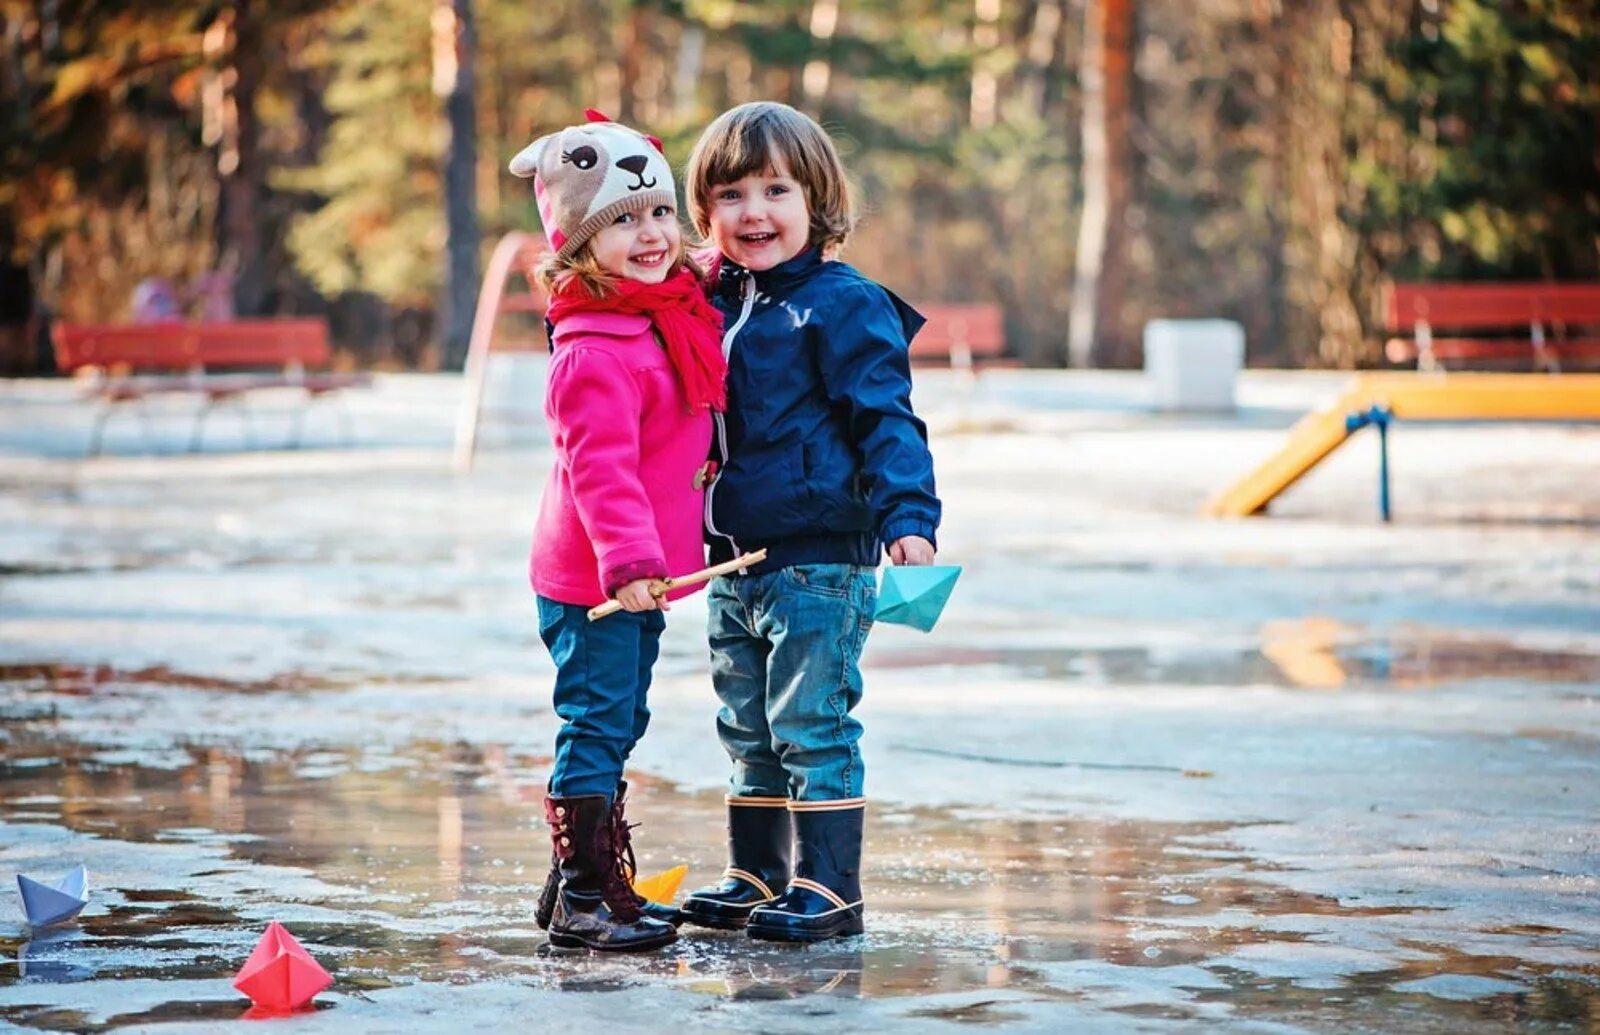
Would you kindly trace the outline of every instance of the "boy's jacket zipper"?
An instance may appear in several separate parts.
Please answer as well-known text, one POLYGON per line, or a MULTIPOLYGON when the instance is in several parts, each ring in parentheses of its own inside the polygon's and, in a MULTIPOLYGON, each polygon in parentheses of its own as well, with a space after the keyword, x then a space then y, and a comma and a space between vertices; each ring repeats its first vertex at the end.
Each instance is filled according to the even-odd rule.
MULTIPOLYGON (((704 518, 707 529, 728 542, 735 557, 739 556, 741 551, 731 535, 722 532, 715 526, 713 514, 713 500, 716 487, 720 480, 720 473, 726 470, 730 452, 727 440, 726 419, 724 413, 713 411, 713 415, 719 456, 719 477, 712 480, 706 487, 704 495, 704 518)), ((747 271, 741 287, 741 310, 738 318, 726 331, 722 340, 722 349, 731 373, 731 354, 735 337, 749 318, 754 307, 756 295, 752 275, 747 271)), ((741 568, 737 574, 744 574, 745 570, 741 568)))

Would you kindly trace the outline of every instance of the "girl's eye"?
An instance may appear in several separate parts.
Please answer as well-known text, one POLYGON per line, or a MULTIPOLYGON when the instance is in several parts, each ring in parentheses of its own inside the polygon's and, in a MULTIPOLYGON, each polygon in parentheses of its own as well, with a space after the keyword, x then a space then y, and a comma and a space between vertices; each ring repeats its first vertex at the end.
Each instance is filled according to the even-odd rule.
POLYGON ((735 190, 726 190, 721 192, 717 195, 718 199, 724 201, 734 201, 739 199, 739 192, 735 190))
POLYGON ((774 185, 769 188, 768 195, 776 196, 788 193, 790 189, 784 185, 774 185))

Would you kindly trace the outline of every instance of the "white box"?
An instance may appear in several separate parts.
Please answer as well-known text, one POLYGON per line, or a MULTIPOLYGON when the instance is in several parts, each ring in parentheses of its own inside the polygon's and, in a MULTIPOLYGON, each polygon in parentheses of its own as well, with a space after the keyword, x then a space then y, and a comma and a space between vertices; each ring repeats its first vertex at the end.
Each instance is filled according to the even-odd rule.
POLYGON ((1235 407, 1235 386, 1244 361, 1245 338, 1242 326, 1237 322, 1217 319, 1195 320, 1162 320, 1149 321, 1144 330, 1145 371, 1152 403, 1158 409, 1172 411, 1232 411, 1235 407))

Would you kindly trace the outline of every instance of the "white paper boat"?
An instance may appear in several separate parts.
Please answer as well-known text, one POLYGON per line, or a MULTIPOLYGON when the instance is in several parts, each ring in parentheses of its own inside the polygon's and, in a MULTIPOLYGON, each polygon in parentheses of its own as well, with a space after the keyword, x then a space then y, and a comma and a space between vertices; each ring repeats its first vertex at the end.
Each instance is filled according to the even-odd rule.
POLYGON ((31 926, 42 927, 66 922, 77 916, 87 903, 88 895, 87 873, 84 865, 79 865, 52 886, 19 873, 17 879, 25 913, 31 926))

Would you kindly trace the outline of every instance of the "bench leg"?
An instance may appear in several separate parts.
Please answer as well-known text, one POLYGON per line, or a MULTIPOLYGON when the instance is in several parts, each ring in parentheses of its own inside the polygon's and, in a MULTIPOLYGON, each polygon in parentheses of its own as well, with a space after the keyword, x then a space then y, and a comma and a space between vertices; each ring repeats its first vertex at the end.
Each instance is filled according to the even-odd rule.
POLYGON ((202 444, 204 425, 216 402, 208 397, 205 403, 198 412, 193 427, 189 444, 188 451, 192 453, 198 452, 202 444))
POLYGON ((111 414, 115 403, 103 402, 99 408, 92 427, 90 440, 86 456, 93 457, 99 456, 101 451, 104 428, 111 414))
POLYGON ((149 400, 142 396, 137 399, 137 406, 145 452, 154 454, 157 450, 154 432, 154 426, 149 407, 149 400))
POLYGON ((343 392, 338 390, 329 390, 321 392, 308 392, 304 405, 297 411, 295 419, 291 427, 291 436, 287 448, 299 448, 302 440, 306 416, 311 409, 317 402, 326 399, 337 403, 343 445, 349 446, 354 444, 354 422, 346 399, 343 392))
POLYGON ((293 449, 298 449, 301 443, 306 414, 317 399, 316 394, 308 394, 301 407, 297 408, 290 427, 290 434, 284 448, 293 449))
POLYGON ((247 450, 256 450, 256 439, 252 414, 244 396, 240 395, 236 400, 241 412, 241 418, 244 428, 245 443, 247 450))
POLYGON ((342 444, 347 448, 355 445, 356 440, 354 419, 344 392, 333 393, 337 396, 342 438, 342 444))
POLYGON ((239 407, 244 431, 245 450, 253 450, 257 447, 252 416, 243 393, 218 399, 209 397, 197 415, 189 446, 190 453, 199 452, 203 443, 204 427, 209 416, 213 410, 224 403, 230 403, 239 407))

